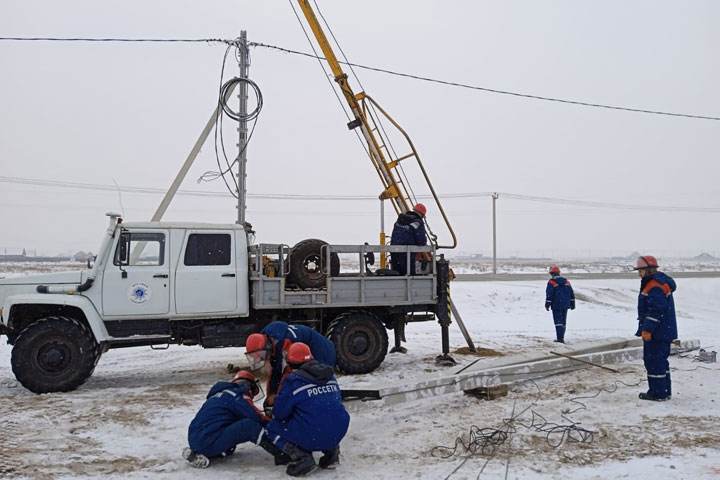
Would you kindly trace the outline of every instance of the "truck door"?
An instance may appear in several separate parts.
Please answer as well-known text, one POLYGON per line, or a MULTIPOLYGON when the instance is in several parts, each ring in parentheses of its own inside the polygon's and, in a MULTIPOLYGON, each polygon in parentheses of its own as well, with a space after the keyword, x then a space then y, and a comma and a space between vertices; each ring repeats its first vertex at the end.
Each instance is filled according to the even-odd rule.
POLYGON ((107 261, 103 275, 102 302, 104 315, 109 316, 120 315, 163 315, 169 313, 170 272, 169 261, 165 253, 169 251, 167 230, 136 232, 122 232, 116 244, 112 261, 107 261))
POLYGON ((175 300, 177 314, 210 313, 233 313, 237 308, 238 291, 237 286, 236 257, 234 236, 235 232, 226 230, 194 232, 190 230, 187 235, 184 247, 175 273, 175 300))

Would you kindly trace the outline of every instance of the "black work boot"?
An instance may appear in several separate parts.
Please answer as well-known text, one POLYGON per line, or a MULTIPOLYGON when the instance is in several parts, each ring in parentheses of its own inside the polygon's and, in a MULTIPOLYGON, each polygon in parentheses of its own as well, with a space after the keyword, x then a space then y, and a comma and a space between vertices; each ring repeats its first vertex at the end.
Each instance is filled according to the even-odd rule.
POLYGON ((275 465, 286 465, 291 461, 290 456, 283 452, 269 439, 264 432, 258 445, 262 448, 269 453, 274 456, 275 465))
POLYGON ((286 470, 287 475, 298 477, 308 475, 318 467, 311 452, 301 448, 287 441, 282 451, 289 456, 291 461, 286 470))
POLYGON ((332 449, 323 451, 323 456, 319 459, 318 463, 321 469, 335 469, 339 464, 339 446, 337 446, 332 449))
POLYGON ((638 394, 639 399, 653 401, 661 402, 669 400, 670 397, 656 397, 649 394, 649 393, 642 392, 638 394))

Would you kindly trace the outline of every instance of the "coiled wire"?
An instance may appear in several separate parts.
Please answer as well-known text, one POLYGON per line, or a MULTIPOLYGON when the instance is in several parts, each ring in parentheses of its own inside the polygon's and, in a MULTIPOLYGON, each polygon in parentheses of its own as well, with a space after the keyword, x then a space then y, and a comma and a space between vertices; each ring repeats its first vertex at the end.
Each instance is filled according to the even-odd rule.
POLYGON ((236 121, 250 121, 257 118, 263 106, 263 98, 262 93, 258 85, 253 80, 238 77, 234 77, 223 84, 220 90, 219 102, 223 111, 227 116, 236 121), (227 92, 237 84, 239 90, 241 82, 250 86, 254 93, 256 98, 256 106, 254 110, 244 115, 241 115, 237 112, 233 111, 231 107, 227 104, 228 97, 227 92))

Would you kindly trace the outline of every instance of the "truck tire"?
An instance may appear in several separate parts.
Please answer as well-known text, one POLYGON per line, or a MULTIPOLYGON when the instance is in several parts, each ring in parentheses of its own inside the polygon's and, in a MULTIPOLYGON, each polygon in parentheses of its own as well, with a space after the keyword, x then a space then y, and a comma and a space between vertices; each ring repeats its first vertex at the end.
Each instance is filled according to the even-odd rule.
POLYGON ((360 311, 354 311, 341 314, 329 325, 327 336, 335 346, 336 352, 336 367, 342 372, 348 374, 358 374, 369 373, 378 368, 385 358, 388 348, 388 338, 386 330, 381 321, 374 315, 368 312, 360 311))
MULTIPOLYGON (((323 246, 328 244, 320 239, 307 239, 296 244, 292 249, 290 256, 290 266, 287 278, 287 283, 295 285, 302 289, 306 289, 319 288, 325 286, 327 274, 323 273, 328 269, 324 266, 325 258, 323 246)), ((340 265, 339 258, 336 252, 331 254, 330 276, 339 276, 340 265)))
POLYGON ((26 388, 34 393, 65 392, 74 390, 84 383, 92 374, 100 356, 100 350, 92 334, 87 327, 72 318, 57 316, 51 316, 32 323, 18 335, 11 354, 11 366, 16 379, 26 388))

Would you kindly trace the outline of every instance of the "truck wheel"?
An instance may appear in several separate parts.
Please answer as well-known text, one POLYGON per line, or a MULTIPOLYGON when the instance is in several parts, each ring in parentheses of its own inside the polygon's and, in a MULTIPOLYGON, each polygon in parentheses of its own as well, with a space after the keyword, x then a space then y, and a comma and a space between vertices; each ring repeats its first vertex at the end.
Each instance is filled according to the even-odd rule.
MULTIPOLYGON (((324 272, 328 269, 324 266, 326 253, 322 247, 328 243, 318 239, 307 239, 296 244, 292 249, 290 257, 290 268, 287 277, 287 283, 296 285, 302 289, 319 288, 325 286, 326 282, 326 275, 324 272)), ((331 253, 330 276, 339 276, 340 264, 337 253, 331 253)))
POLYGON ((24 329, 17 338, 12 351, 11 366, 16 379, 26 388, 35 393, 61 392, 72 391, 84 383, 91 375, 100 356, 100 351, 91 332, 82 324, 71 318, 56 316, 50 316, 33 323, 24 329))
POLYGON ((336 352, 336 366, 342 372, 349 374, 371 373, 384 361, 388 348, 388 337, 385 327, 377 317, 367 312, 359 311, 343 313, 335 319, 328 328, 327 336, 335 346, 336 352))

